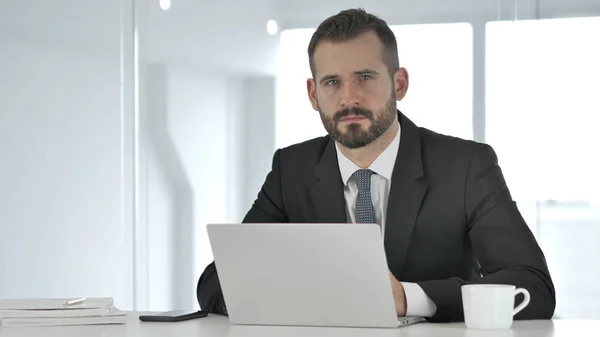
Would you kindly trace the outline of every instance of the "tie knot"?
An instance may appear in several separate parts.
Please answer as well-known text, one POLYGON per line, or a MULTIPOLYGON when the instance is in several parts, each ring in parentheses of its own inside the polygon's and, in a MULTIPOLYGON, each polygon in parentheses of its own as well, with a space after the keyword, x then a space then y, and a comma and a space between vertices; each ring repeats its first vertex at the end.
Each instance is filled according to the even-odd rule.
POLYGON ((358 190, 362 192, 363 191, 370 192, 371 186, 371 176, 374 172, 370 170, 366 169, 360 169, 355 172, 354 175, 355 180, 358 190))

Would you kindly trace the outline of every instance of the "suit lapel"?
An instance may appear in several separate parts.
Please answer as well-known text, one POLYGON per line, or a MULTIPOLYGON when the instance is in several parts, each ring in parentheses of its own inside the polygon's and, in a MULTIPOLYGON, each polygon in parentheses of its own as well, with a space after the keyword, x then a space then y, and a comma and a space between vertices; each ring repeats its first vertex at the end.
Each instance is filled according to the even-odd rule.
POLYGON ((401 128, 401 139, 395 164, 392 175, 392 180, 387 209, 384 242, 388 264, 398 274, 406 257, 412 233, 422 201, 426 193, 427 187, 423 179, 424 173, 422 164, 420 136, 417 126, 399 112, 401 128))
POLYGON ((315 182, 310 188, 310 196, 316 215, 315 222, 330 223, 347 223, 344 195, 344 187, 339 169, 334 141, 330 139, 327 144, 321 159, 314 172, 315 182))

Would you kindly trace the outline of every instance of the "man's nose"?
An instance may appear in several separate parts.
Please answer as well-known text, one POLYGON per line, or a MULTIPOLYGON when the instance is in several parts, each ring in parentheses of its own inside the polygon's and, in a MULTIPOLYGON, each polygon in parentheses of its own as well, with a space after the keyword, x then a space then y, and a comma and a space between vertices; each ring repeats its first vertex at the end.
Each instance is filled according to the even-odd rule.
POLYGON ((340 104, 344 107, 354 107, 359 105, 361 98, 360 91, 356 83, 352 81, 346 81, 342 86, 340 104))

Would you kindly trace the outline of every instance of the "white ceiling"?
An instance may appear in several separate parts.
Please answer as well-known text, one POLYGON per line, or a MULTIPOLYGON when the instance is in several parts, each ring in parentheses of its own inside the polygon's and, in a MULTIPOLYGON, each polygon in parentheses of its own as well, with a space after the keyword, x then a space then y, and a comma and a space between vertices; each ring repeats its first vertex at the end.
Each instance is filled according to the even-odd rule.
MULTIPOLYGON (((497 19, 499 7, 501 19, 512 19, 515 0, 372 0, 368 2, 364 0, 172 0, 172 8, 166 12, 159 9, 158 0, 135 0, 139 15, 140 51, 148 60, 193 66, 210 72, 224 72, 243 75, 273 73, 279 35, 271 36, 266 33, 266 22, 270 19, 276 19, 282 29, 315 27, 320 21, 342 9, 362 6, 385 19, 391 24, 471 20, 475 18, 497 19)), ((24 45, 42 45, 54 48, 65 48, 118 58, 120 48, 122 4, 128 0, 0 0, 0 43, 0 47, 16 43, 24 45)), ((562 15, 600 15, 600 0, 539 0, 542 17, 562 15)), ((536 0, 518 0, 518 18, 534 18, 537 13, 535 9, 536 0)), ((122 21, 131 24, 130 17, 122 21)))
POLYGON ((274 0, 172 0, 172 8, 166 12, 160 9, 157 0, 151 3, 148 25, 148 35, 147 47, 152 59, 159 59, 188 64, 201 64, 210 70, 219 69, 226 69, 230 72, 236 73, 271 72, 278 43, 278 35, 272 36, 267 33, 266 24, 268 20, 277 18, 275 11, 274 0))

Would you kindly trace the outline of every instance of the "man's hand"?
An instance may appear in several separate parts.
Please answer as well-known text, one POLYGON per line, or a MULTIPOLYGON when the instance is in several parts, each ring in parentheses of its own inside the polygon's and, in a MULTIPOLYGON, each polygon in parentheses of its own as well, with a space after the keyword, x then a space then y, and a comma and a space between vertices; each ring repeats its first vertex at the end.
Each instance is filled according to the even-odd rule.
POLYGON ((389 273, 395 305, 398 316, 405 316, 407 308, 406 302, 406 298, 404 289, 402 285, 395 277, 390 271, 389 273))

